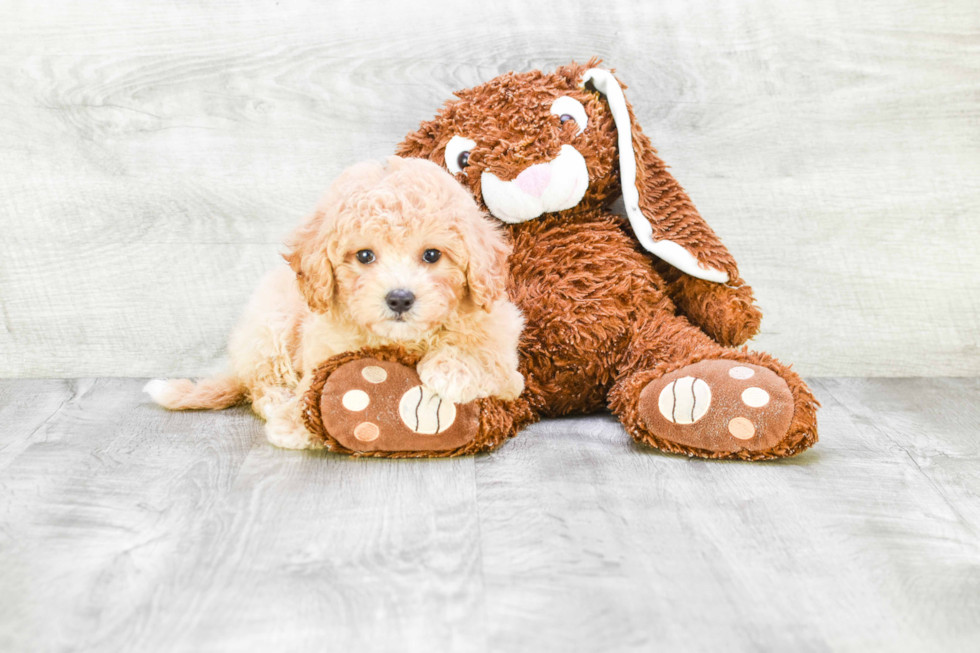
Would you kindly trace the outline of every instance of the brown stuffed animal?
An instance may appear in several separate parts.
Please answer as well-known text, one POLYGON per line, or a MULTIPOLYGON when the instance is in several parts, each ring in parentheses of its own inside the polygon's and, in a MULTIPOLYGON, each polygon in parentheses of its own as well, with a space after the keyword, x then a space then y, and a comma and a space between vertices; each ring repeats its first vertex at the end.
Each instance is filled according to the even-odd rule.
POLYGON ((514 403, 485 399, 458 411, 467 418, 444 431, 420 434, 404 415, 425 409, 411 360, 398 351, 368 352, 333 359, 320 368, 307 398, 307 426, 333 450, 363 455, 439 456, 471 453, 495 447, 526 425, 543 417, 589 413, 609 407, 635 440, 667 451, 709 458, 767 459, 795 455, 816 443, 816 400, 798 375, 768 354, 736 348, 757 333, 761 317, 733 259, 672 176, 641 129, 617 79, 594 60, 583 66, 572 63, 553 72, 510 73, 462 92, 396 148, 400 156, 427 158, 446 167, 493 216, 508 224, 514 247, 509 292, 528 320, 519 351, 527 389, 514 403), (345 415, 338 398, 355 385, 377 398, 373 419, 382 423, 382 437, 361 447, 351 435, 357 418, 345 415), (404 363, 403 374, 388 374, 390 387, 374 387, 357 373, 359 367, 380 362, 392 367, 404 363), (406 441, 397 432, 414 431, 425 444, 406 450, 384 444, 387 429, 393 443, 406 441), (622 195, 627 216, 611 214, 610 205, 622 195))

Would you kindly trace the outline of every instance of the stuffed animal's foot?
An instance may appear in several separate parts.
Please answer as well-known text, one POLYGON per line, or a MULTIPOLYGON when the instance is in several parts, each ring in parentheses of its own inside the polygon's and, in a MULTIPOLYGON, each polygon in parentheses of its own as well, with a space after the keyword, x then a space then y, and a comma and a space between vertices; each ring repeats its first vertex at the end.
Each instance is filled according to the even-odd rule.
POLYGON ((325 432, 345 449, 358 453, 373 452, 434 452, 455 450, 471 442, 479 432, 479 410, 476 403, 456 404, 444 399, 422 383, 414 369, 398 363, 368 358, 345 363, 332 372, 323 386, 319 399, 320 415, 325 432))
POLYGON ((647 383, 639 394, 636 411, 638 438, 662 449, 706 457, 772 458, 792 455, 812 445, 816 441, 815 400, 797 376, 773 361, 792 381, 795 388, 773 369, 744 361, 727 359, 705 360, 682 367, 647 383))

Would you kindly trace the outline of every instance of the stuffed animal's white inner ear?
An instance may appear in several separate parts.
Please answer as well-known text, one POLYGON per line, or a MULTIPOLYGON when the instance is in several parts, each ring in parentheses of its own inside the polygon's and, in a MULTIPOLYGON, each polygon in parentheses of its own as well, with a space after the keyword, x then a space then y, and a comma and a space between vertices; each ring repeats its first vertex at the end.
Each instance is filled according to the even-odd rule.
POLYGON ((632 140, 632 128, 624 93, 616 78, 607 70, 595 68, 586 71, 580 84, 583 88, 590 80, 596 89, 606 97, 616 126, 620 161, 620 175, 623 198, 628 218, 637 238, 647 251, 677 268, 688 275, 718 283, 727 283, 729 275, 723 271, 702 267, 695 256, 680 244, 668 240, 654 241, 651 222, 642 214, 639 205, 639 192, 636 185, 637 162, 632 140))

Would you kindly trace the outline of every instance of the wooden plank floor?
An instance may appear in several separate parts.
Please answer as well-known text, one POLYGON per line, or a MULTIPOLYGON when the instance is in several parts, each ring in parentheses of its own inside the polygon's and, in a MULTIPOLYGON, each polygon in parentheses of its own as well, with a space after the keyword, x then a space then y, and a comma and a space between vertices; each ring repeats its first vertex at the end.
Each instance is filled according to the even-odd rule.
POLYGON ((979 650, 980 624, 980 379, 816 379, 812 384, 822 404, 820 445, 798 458, 766 464, 707 462, 660 454, 633 445, 609 415, 539 423, 491 456, 439 461, 359 460, 278 450, 264 442, 260 423, 245 408, 216 413, 169 413, 147 403, 136 379, 0 380, 0 651, 355 651, 912 650, 979 650))

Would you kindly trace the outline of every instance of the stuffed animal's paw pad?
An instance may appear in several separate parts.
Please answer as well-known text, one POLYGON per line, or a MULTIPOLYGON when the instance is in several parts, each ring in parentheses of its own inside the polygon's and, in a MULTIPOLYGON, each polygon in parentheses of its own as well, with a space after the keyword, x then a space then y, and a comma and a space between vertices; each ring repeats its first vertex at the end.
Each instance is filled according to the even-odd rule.
POLYGON ((788 430, 793 412, 793 398, 785 381, 772 370, 749 363, 718 359, 704 361, 686 366, 651 382, 640 393, 639 412, 645 426, 660 438, 688 446, 720 452, 729 452, 741 449, 758 450, 770 447, 781 439, 788 430))
POLYGON ((441 433, 450 428, 455 421, 457 412, 455 404, 445 400, 425 385, 419 385, 410 389, 403 395, 399 405, 399 412, 402 422, 415 433, 426 435, 433 435, 441 433))
POLYGON ((436 451, 453 449, 468 443, 478 433, 478 409, 475 404, 457 405, 445 400, 421 382, 415 370, 397 363, 372 359, 362 359, 342 365, 330 375, 323 389, 320 400, 322 422, 329 435, 345 448, 355 452, 385 451, 392 452, 436 451))

